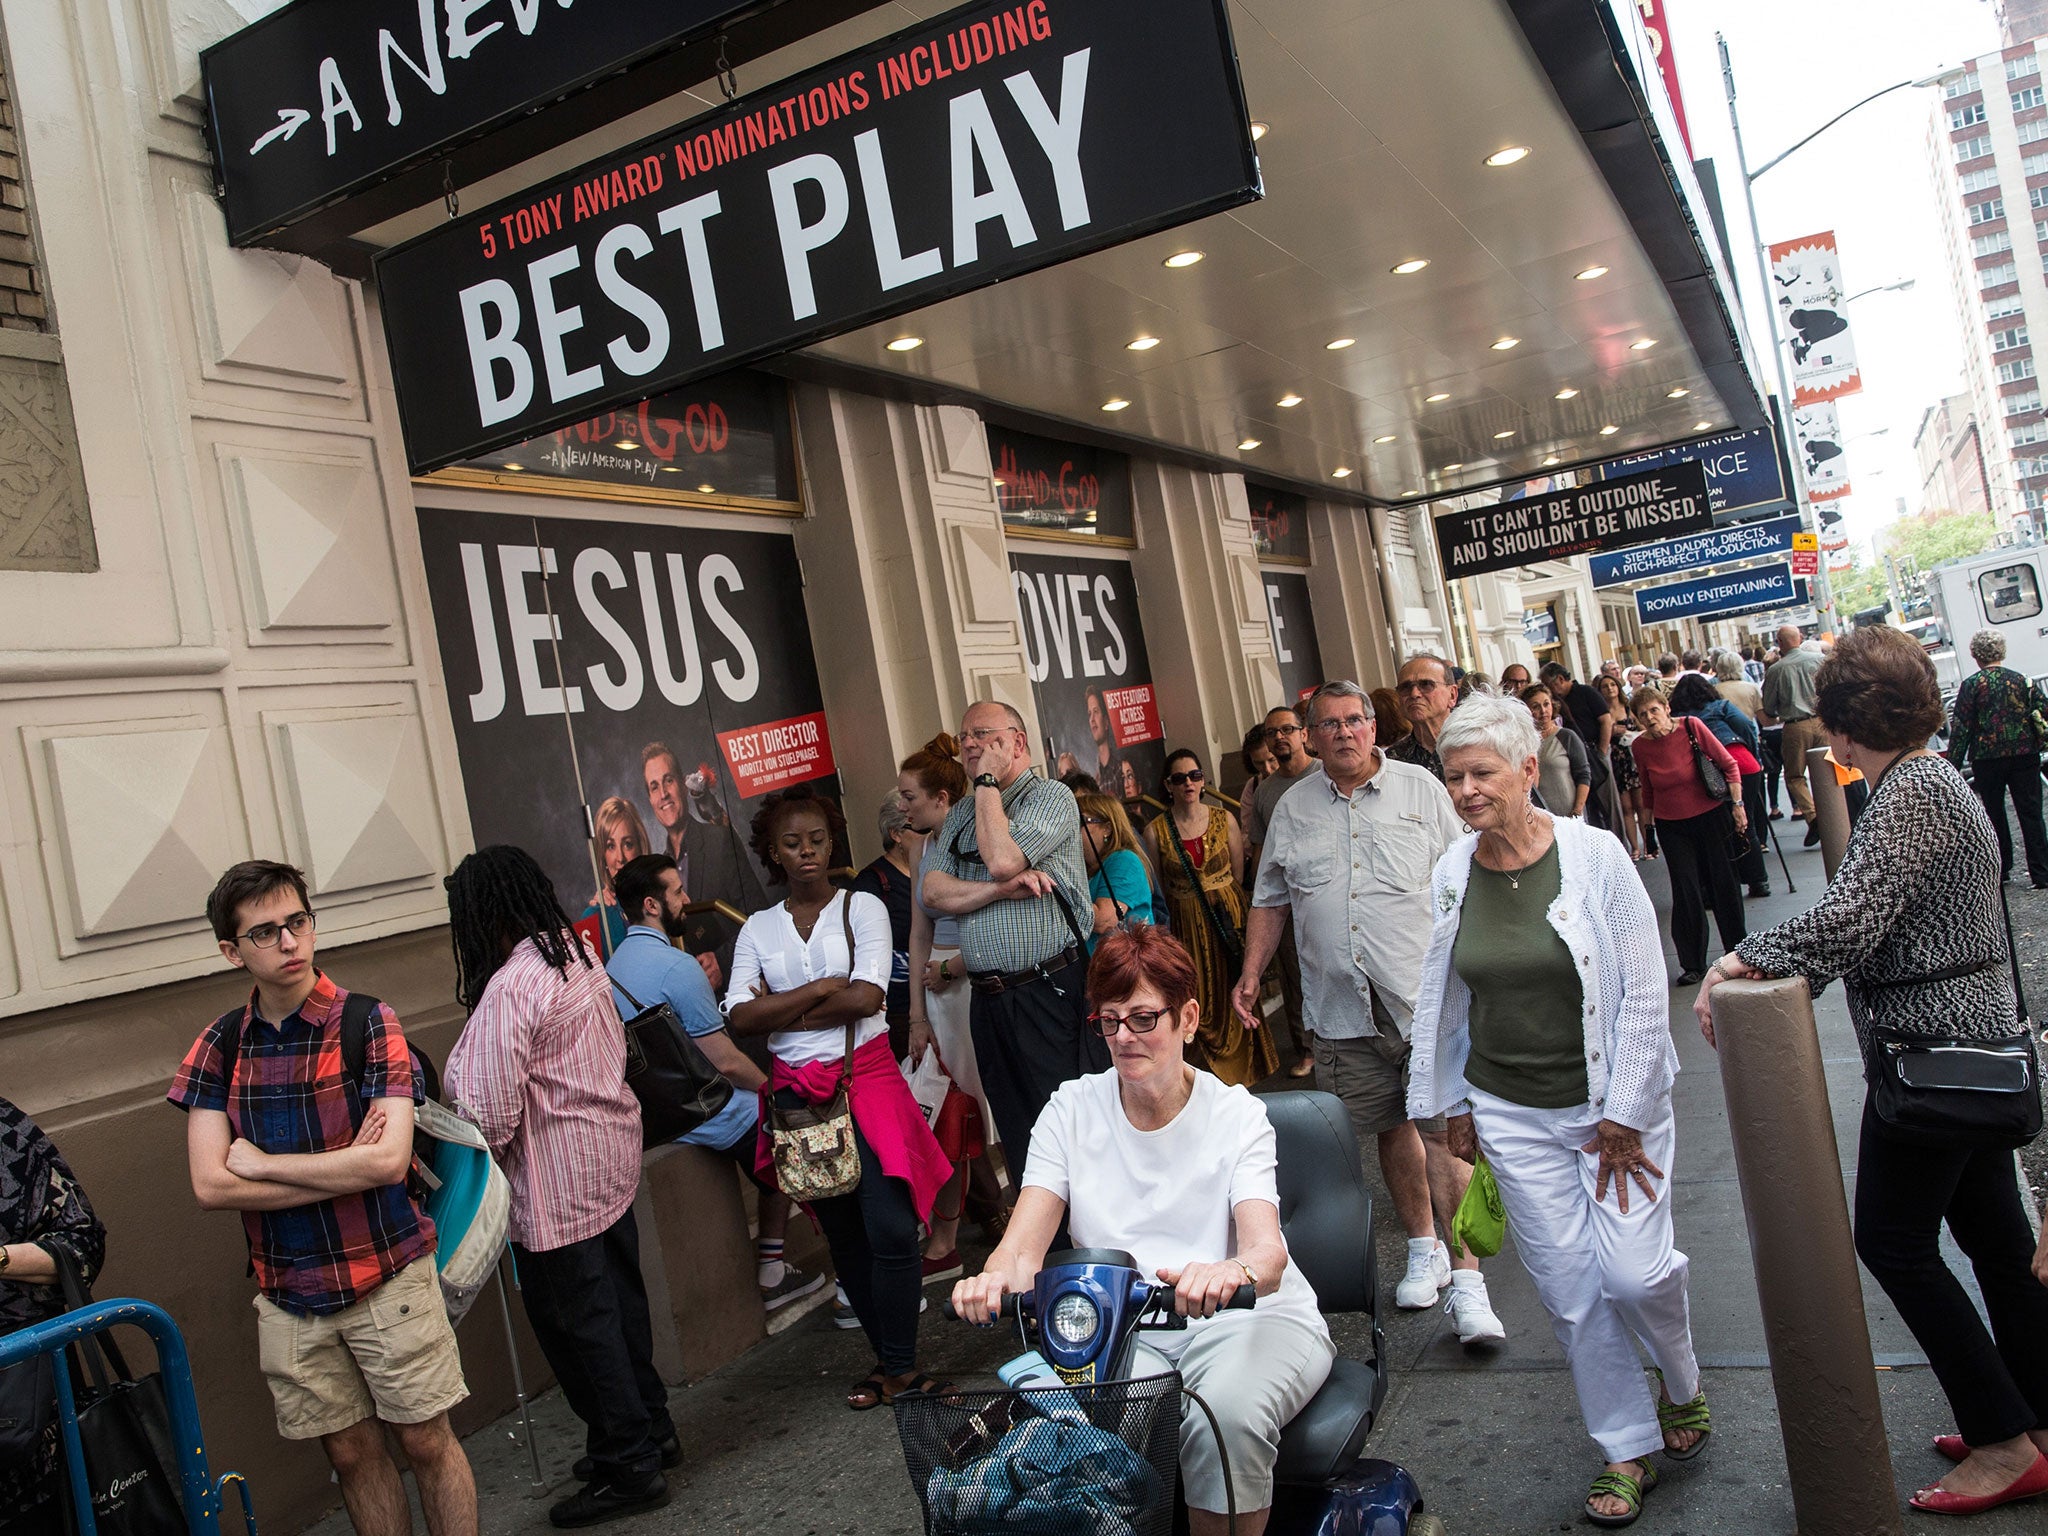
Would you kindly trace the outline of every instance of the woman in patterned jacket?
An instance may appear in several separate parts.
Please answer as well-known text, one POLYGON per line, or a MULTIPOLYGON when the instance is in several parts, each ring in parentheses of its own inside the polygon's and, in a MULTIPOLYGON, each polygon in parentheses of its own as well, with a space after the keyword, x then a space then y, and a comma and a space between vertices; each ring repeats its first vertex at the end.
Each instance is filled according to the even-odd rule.
MULTIPOLYGON (((0 1097, 0 1335, 14 1333, 67 1311, 60 1283, 58 1260, 68 1259, 82 1284, 89 1287, 103 1264, 106 1232, 61 1154, 34 1122, 15 1105, 0 1097)), ((11 1536, 41 1536, 65 1529, 58 1491, 59 1465, 58 1433, 52 1401, 50 1423, 35 1454, 26 1463, 0 1464, 0 1530, 11 1536)))
MULTIPOLYGON (((2020 1030, 2001 899, 1997 846, 1983 810, 1952 766, 1924 746, 1943 717, 1936 675, 1923 649, 1900 630, 1879 626, 1845 634, 1816 674, 1817 711, 1836 761, 1861 771, 1875 786, 1831 886, 1818 905, 1779 927, 1747 937, 1708 972, 1694 1006, 1704 1034, 1713 1042, 1710 992, 1721 979, 1803 975, 1816 993, 1840 976, 1867 1065, 1874 1031, 1992 1039, 2020 1030)), ((1865 1100, 1854 1197, 1856 1250, 1912 1330, 1950 1401, 1960 1433, 1936 1437, 1935 1449, 1961 1465, 1910 1501, 1917 1508, 1962 1515, 2048 1491, 2048 1291, 2034 1274, 2035 1239, 2016 1184, 2012 1152, 1906 1143, 1884 1125, 1865 1100), (1938 1250, 1944 1220, 1973 1267, 1991 1323, 1989 1330, 1938 1250)))

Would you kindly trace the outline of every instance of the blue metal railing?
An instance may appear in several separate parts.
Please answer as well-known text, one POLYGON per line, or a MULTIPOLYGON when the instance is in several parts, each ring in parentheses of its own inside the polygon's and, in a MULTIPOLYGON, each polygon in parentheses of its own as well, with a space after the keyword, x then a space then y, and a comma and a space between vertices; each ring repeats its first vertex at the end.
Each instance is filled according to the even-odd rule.
POLYGON ((216 1484, 209 1475, 187 1348, 175 1323, 161 1307, 140 1299, 116 1299, 97 1303, 0 1338, 0 1369, 43 1353, 56 1357, 53 1373, 66 1466, 79 1536, 98 1536, 79 1432, 73 1385, 62 1354, 66 1348, 117 1325, 133 1325, 149 1335, 155 1347, 165 1390, 177 1460, 175 1473, 190 1536, 216 1536, 223 1507, 223 1494, 230 1482, 236 1486, 249 1536, 255 1536, 255 1522, 245 1482, 237 1472, 224 1473, 216 1484))

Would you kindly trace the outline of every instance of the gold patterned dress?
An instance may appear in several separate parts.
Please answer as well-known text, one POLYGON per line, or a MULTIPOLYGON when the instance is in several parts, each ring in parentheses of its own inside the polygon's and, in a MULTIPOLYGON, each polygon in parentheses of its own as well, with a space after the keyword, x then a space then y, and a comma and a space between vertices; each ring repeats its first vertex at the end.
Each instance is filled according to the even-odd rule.
POLYGON ((1230 995, 1241 962, 1245 916, 1243 896, 1230 867, 1227 812, 1212 806, 1197 856, 1191 839, 1184 858, 1171 815, 1157 816, 1148 829, 1159 852, 1159 873, 1174 935, 1187 947, 1195 963, 1201 1020, 1190 1059, 1228 1084, 1252 1087, 1278 1066, 1278 1052, 1270 1029, 1246 1030, 1231 1008, 1230 995), (1192 862, 1199 878, 1199 891, 1187 875, 1192 862), (1228 948, 1217 936, 1219 922, 1229 935, 1228 948))

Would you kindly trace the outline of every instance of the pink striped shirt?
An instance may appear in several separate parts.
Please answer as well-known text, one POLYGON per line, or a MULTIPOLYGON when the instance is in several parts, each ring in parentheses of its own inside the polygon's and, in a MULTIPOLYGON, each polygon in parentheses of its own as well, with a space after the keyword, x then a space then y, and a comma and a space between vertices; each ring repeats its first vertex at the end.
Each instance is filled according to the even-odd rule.
POLYGON ((635 1200, 642 1163, 639 1103, 624 1083, 625 1039, 605 971, 584 943, 590 965, 569 964, 565 974, 554 970, 530 939, 521 942, 491 979, 443 1068, 447 1092, 481 1129, 510 1184, 509 1227, 512 1241, 531 1251, 550 1251, 595 1235, 610 1227, 635 1200))

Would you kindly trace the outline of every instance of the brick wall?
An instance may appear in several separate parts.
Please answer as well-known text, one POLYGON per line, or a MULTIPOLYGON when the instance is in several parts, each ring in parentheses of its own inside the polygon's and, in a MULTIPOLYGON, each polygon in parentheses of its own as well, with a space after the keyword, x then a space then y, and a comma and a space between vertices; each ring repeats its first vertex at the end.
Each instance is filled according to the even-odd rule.
POLYGON ((47 293, 35 247, 29 215, 27 186, 21 162, 14 102, 5 70, 4 57, 0 57, 0 328, 37 331, 49 329, 47 293))

